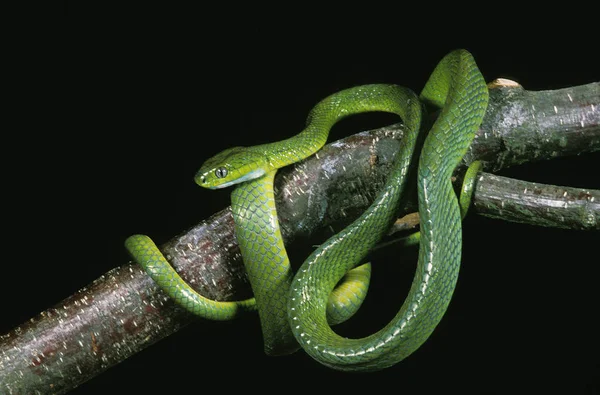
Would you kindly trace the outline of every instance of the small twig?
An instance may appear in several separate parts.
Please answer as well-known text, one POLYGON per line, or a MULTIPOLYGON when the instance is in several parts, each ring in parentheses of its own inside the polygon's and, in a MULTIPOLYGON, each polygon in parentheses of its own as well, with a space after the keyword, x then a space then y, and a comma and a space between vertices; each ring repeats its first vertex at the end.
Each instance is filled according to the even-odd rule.
POLYGON ((595 190, 547 185, 517 180, 486 173, 482 173, 477 185, 473 203, 475 212, 488 217, 501 219, 507 221, 525 223, 532 225, 558 228, 586 230, 600 230, 600 190, 595 190))

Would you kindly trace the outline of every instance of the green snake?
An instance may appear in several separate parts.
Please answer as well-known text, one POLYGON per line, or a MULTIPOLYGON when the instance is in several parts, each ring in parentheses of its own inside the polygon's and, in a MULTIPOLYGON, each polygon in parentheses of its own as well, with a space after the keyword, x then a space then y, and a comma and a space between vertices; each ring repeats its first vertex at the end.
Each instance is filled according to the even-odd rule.
POLYGON ((477 167, 470 167, 459 203, 451 182, 452 174, 469 147, 486 111, 488 96, 485 81, 470 53, 458 49, 445 56, 436 67, 419 96, 401 86, 379 84, 359 86, 341 91, 322 100, 310 111, 304 131, 288 139, 259 146, 230 148, 207 160, 196 174, 195 181, 201 186, 213 189, 235 185, 231 195, 231 204, 237 238, 254 295, 252 299, 235 302, 212 301, 201 296, 182 280, 147 236, 135 235, 126 240, 126 246, 132 256, 167 294, 189 311, 208 319, 227 320, 244 311, 258 309, 266 352, 273 355, 290 353, 301 347, 316 360, 334 369, 351 371, 378 370, 395 364, 415 351, 431 334, 447 309, 458 277, 462 249, 461 218, 469 204, 477 167), (294 276, 281 236, 274 199, 273 182, 277 169, 302 160, 317 152, 326 142, 330 130, 336 122, 350 115, 375 111, 397 114, 402 120, 407 131, 386 182, 369 208, 351 224, 315 249, 294 276), (381 330, 365 338, 351 339, 340 336, 331 329, 331 325, 348 319, 360 306, 365 297, 370 277, 370 264, 361 265, 369 251, 381 240, 395 219, 412 171, 416 171, 420 223, 418 263, 411 289, 395 317, 381 330), (429 131, 423 114, 428 110, 440 112, 429 131))

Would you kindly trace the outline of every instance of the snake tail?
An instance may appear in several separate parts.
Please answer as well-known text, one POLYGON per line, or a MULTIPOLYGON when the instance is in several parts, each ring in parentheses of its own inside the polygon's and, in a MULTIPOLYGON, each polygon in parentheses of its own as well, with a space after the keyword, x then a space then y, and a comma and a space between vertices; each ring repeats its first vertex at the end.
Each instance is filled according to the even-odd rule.
POLYGON ((136 262, 141 265, 146 272, 163 291, 179 305, 194 314, 210 320, 224 321, 233 319, 242 313, 256 310, 254 298, 241 301, 214 301, 201 295, 188 285, 171 266, 155 244, 147 235, 132 235, 125 240, 125 247, 136 262))

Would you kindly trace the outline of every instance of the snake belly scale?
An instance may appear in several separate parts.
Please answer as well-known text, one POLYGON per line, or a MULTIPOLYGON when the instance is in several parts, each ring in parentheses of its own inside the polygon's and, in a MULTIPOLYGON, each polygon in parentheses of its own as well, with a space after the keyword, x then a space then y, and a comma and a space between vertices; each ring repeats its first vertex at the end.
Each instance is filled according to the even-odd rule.
POLYGON ((223 151, 205 162, 196 175, 195 181, 205 188, 219 188, 235 185, 232 194, 232 207, 236 234, 254 294, 254 299, 237 302, 211 301, 199 295, 178 276, 150 239, 142 235, 130 236, 125 245, 135 260, 140 263, 161 288, 188 310, 209 319, 231 319, 241 311, 258 309, 266 352, 275 355, 293 352, 300 346, 317 361, 338 370, 377 370, 393 365, 412 353, 429 337, 441 319, 450 301, 458 276, 462 243, 460 207, 451 183, 451 175, 468 148, 483 118, 487 104, 487 86, 472 57, 466 50, 456 50, 445 56, 437 66, 418 97, 408 89, 394 85, 374 84, 347 89, 334 94, 318 103, 309 114, 306 128, 295 136, 278 142, 250 147, 236 147, 223 151), (350 115, 374 111, 390 112, 399 115, 407 129, 388 179, 370 207, 350 225, 319 246, 302 265, 296 274, 292 272, 279 229, 273 191, 273 182, 277 169, 299 161, 315 153, 325 144, 330 130, 336 122, 350 115), (395 317, 381 331, 360 339, 349 339, 337 335, 329 325, 349 318, 360 306, 368 288, 370 266, 360 264, 369 251, 379 242, 395 219, 400 201, 404 196, 408 175, 416 166, 420 223, 419 255, 416 273, 408 296, 395 317), (425 106, 440 112, 426 138, 419 156, 418 143, 425 133, 422 120, 425 106))

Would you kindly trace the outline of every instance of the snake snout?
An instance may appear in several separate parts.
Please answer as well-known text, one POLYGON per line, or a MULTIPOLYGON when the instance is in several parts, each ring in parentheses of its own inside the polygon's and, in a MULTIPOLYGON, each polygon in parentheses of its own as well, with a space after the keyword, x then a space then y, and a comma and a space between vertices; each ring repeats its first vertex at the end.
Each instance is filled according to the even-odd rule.
POLYGON ((210 180, 210 178, 206 172, 201 172, 200 170, 194 177, 194 179, 195 183, 202 187, 211 189, 210 180))
POLYGON ((196 183, 202 186, 207 183, 207 179, 206 174, 200 173, 200 172, 195 175, 194 179, 196 183))

